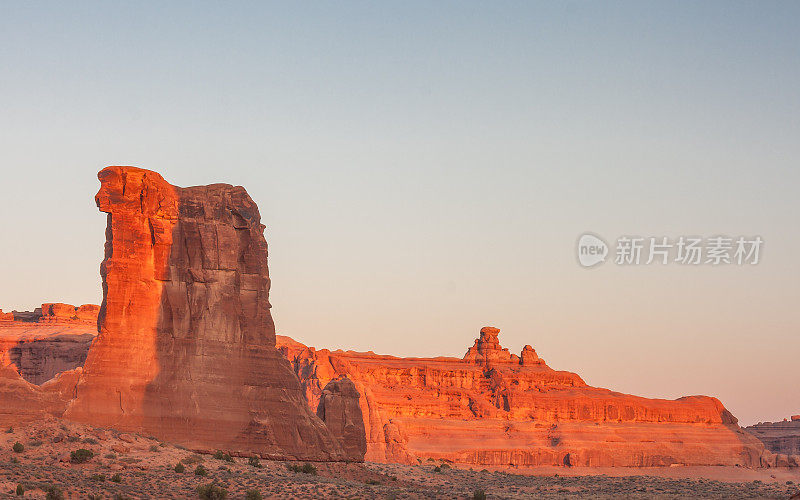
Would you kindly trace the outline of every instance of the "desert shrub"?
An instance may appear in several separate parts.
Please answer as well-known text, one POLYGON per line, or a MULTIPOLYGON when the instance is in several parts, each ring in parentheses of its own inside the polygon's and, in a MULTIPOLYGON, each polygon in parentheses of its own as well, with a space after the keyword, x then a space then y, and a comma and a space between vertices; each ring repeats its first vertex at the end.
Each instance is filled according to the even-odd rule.
POLYGON ((440 469, 448 469, 452 467, 450 465, 446 463, 442 463, 440 467, 442 468, 440 469))
POLYGON ((365 483, 369 485, 376 485, 380 484, 380 481, 372 479, 368 479, 365 483))
POLYGON ((121 474, 117 473, 113 475, 112 475, 110 479, 113 482, 117 483, 121 483, 122 482, 122 478, 121 474))
POLYGON ((104 474, 95 474, 91 476, 91 479, 96 481, 103 482, 106 480, 106 475, 104 474))
POLYGON ((18 484, 16 487, 16 488, 15 492, 17 496, 23 496, 25 492, 25 488, 22 484, 18 484))
POLYGON ((174 470, 177 473, 183 473, 185 472, 185 468, 183 464, 180 462, 179 462, 175 465, 174 470))
POLYGON ((231 455, 225 453, 220 450, 217 450, 213 456, 214 459, 230 462, 234 462, 234 460, 231 455))
POLYGON ((399 479, 395 476, 390 476, 390 480, 392 481, 396 481, 399 479))
POLYGON ((439 473, 437 472, 441 472, 441 470, 442 470, 440 466, 436 466, 433 470, 433 471, 439 473))
POLYGON ((246 500, 263 500, 263 497, 259 490, 253 489, 246 491, 246 500))
POLYGON ((248 465, 252 466, 253 467, 260 468, 262 467, 260 463, 260 461, 258 457, 249 457, 248 461, 248 465))
POLYGON ((292 472, 309 474, 313 475, 317 475, 317 470, 315 466, 309 463, 302 464, 302 466, 293 464, 290 464, 286 467, 292 472))
POLYGON ((12 446, 12 450, 16 453, 20 453, 24 452, 25 448, 20 442, 14 442, 16 443, 12 446))
POLYGON ((149 451, 154 452, 160 452, 160 450, 159 446, 155 445, 151 445, 149 448, 149 451))
POLYGON ((15 457, 11 457, 10 462, 13 464, 18 464, 19 462, 19 460, 15 457))
POLYGON ((196 467, 196 468, 194 472, 195 475, 203 477, 207 476, 209 474, 208 473, 204 466, 201 464, 196 467))
POLYGON ((68 442, 73 443, 77 442, 81 439, 77 436, 68 436, 67 439, 68 442))
POLYGON ((75 450, 70 453, 70 462, 78 464, 79 463, 84 463, 88 461, 94 457, 94 453, 90 450, 81 448, 82 449, 75 450))
POLYGON ((42 445, 44 443, 40 440, 29 441, 29 446, 38 447, 42 445))
POLYGON ((46 495, 46 500, 64 500, 64 494, 60 489, 53 485, 49 485, 44 488, 46 495))
POLYGON ((89 437, 82 440, 82 442, 86 444, 97 445, 98 443, 98 441, 96 439, 89 437))
POLYGON ((206 485, 198 486, 196 490, 200 499, 207 500, 223 500, 227 498, 228 494, 227 490, 213 483, 211 483, 206 485))
POLYGON ((104 454, 104 458, 114 460, 117 458, 117 455, 113 453, 109 453, 105 455, 104 454))
POLYGON ((9 427, 5 432, 10 434, 14 432, 14 431, 13 427, 9 427))
POLYGON ((218 460, 222 460, 223 458, 224 453, 220 450, 218 450, 214 453, 213 458, 218 460))
POLYGON ((487 497, 485 491, 481 489, 475 489, 473 493, 473 500, 486 500, 487 497))

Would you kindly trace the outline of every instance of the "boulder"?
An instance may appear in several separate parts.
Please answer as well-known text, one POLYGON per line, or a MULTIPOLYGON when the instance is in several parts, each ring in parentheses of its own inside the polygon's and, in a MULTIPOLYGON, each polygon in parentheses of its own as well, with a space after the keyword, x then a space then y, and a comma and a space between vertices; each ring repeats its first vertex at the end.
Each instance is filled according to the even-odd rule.
POLYGON ((348 459, 355 460, 362 460, 366 452, 366 437, 363 417, 359 401, 360 395, 352 381, 346 377, 341 377, 327 383, 322 392, 317 409, 317 414, 330 430, 342 443, 348 459))

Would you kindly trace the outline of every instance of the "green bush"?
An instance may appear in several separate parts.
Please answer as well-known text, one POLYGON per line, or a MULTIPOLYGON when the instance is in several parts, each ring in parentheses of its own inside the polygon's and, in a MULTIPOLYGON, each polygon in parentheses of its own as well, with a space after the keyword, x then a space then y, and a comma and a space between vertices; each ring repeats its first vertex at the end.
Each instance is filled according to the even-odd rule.
POLYGON ((10 433, 9 434, 14 432, 14 431, 13 427, 9 427, 6 432, 6 433, 10 433))
POLYGON ((253 467, 260 468, 262 467, 260 463, 260 461, 258 457, 249 457, 248 461, 248 465, 252 466, 253 467))
POLYGON ((309 463, 302 464, 302 466, 293 464, 290 464, 286 467, 292 472, 309 474, 313 475, 317 475, 317 470, 315 466, 309 463))
POLYGON ((95 474, 91 476, 91 479, 97 481, 102 482, 106 481, 106 475, 104 474, 95 474))
POLYGON ((90 450, 81 448, 82 449, 75 450, 70 453, 70 462, 78 464, 87 462, 94 457, 94 453, 90 450))
POLYGON ((206 485, 198 486, 196 490, 200 499, 207 500, 223 500, 227 498, 228 494, 227 490, 213 483, 211 483, 206 485))
POLYGON ((121 474, 117 473, 110 478, 111 482, 120 483, 122 482, 122 478, 121 474))
POLYGON ((23 496, 25 491, 25 489, 23 485, 22 484, 18 484, 16 487, 16 491, 15 491, 17 496, 23 496))
POLYGON ((195 475, 203 477, 207 476, 209 474, 208 473, 204 466, 201 464, 196 467, 196 468, 194 472, 195 475))
POLYGON ((246 500, 263 500, 263 497, 259 490, 253 489, 246 491, 246 500))
POLYGON ((60 489, 55 486, 50 485, 45 487, 44 490, 46 493, 46 497, 45 495, 46 500, 64 500, 64 494, 60 489))
POLYGON ((183 464, 180 462, 179 462, 175 465, 174 470, 177 473, 183 473, 185 472, 185 468, 183 464))
POLYGON ((221 460, 223 459, 223 453, 221 450, 217 450, 214 454, 213 457, 214 459, 221 460))
POLYGON ((90 437, 82 440, 82 442, 86 444, 97 445, 98 443, 99 442, 95 439, 90 437))
POLYGON ((20 453, 24 452, 25 448, 20 442, 14 442, 16 443, 12 446, 12 450, 16 453, 20 453))
POLYGON ((77 436, 68 436, 67 439, 67 441, 71 443, 77 442, 81 439, 77 436))
POLYGON ((436 466, 433 470, 433 471, 439 473, 437 472, 441 472, 441 470, 442 470, 440 466, 436 466))
POLYGON ((473 494, 473 500, 486 500, 487 497, 485 491, 481 489, 476 489, 473 494))
POLYGON ((160 450, 159 446, 155 445, 151 445, 149 448, 149 451, 154 452, 160 452, 160 450))

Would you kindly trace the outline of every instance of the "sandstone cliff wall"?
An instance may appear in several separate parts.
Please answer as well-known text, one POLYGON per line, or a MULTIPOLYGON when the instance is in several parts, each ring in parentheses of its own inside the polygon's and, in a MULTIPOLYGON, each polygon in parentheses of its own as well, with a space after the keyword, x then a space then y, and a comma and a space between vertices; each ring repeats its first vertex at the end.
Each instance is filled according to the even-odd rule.
POLYGON ((518 357, 499 345, 497 329, 486 327, 464 358, 401 358, 348 351, 318 350, 279 335, 278 346, 292 363, 311 407, 316 407, 327 382, 343 375, 352 380, 360 395, 367 445, 366 460, 411 463, 428 458, 445 459, 476 465, 502 465, 663 466, 673 464, 762 466, 763 445, 740 429, 736 420, 715 397, 694 396, 671 400, 641 398, 589 386, 576 374, 550 369, 528 345, 518 357))

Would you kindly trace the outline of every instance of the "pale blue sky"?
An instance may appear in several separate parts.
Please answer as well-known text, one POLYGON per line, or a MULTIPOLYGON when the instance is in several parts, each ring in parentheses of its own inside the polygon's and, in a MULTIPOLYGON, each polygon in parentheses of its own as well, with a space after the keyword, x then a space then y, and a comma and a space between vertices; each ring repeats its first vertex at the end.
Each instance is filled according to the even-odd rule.
POLYGON ((482 325, 500 326, 502 343, 516 351, 530 342, 553 368, 577 371, 591 384, 648 396, 715 395, 746 423, 800 413, 797 355, 800 350, 800 241, 797 226, 800 143, 800 4, 793 2, 522 2, 340 3, 146 2, 8 3, 0 16, 0 308, 29 309, 44 301, 99 302, 104 216, 93 207, 97 171, 107 165, 134 165, 155 170, 177 186, 221 182, 244 185, 260 206, 270 248, 274 313, 278 330, 308 344, 407 355, 462 355, 482 325), (766 240, 761 264, 752 268, 579 268, 574 255, 575 239, 586 229, 612 239, 620 235, 760 235, 766 240))

